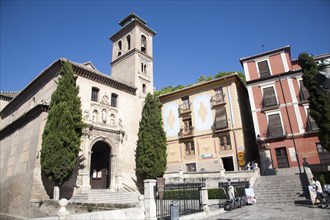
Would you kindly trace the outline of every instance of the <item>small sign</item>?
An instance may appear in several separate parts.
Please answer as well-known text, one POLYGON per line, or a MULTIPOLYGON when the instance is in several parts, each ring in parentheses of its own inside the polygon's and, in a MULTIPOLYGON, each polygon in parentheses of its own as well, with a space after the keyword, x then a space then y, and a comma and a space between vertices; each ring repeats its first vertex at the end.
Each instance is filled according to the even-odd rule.
POLYGON ((213 154, 203 154, 202 153, 201 158, 212 158, 213 156, 213 154))
POLYGON ((244 158, 244 153, 242 152, 238 152, 238 158, 244 158))

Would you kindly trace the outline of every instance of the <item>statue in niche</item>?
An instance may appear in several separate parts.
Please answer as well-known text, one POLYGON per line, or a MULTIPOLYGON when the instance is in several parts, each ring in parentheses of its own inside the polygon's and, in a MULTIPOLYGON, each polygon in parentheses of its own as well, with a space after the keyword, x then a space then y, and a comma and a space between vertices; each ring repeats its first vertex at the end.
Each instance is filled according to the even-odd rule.
POLYGON ((118 124, 121 129, 123 128, 123 122, 121 118, 120 117, 118 124))
POLYGON ((107 119, 107 113, 106 109, 103 109, 102 112, 102 119, 103 123, 106 123, 107 119))
POLYGON ((84 112, 84 117, 83 115, 84 119, 86 119, 87 120, 89 116, 89 111, 86 109, 84 112))
POLYGON ((95 121, 96 123, 97 119, 97 114, 98 114, 97 110, 94 110, 92 114, 92 121, 95 121))
POLYGON ((110 125, 113 126, 115 125, 115 119, 114 114, 111 114, 110 117, 110 125))

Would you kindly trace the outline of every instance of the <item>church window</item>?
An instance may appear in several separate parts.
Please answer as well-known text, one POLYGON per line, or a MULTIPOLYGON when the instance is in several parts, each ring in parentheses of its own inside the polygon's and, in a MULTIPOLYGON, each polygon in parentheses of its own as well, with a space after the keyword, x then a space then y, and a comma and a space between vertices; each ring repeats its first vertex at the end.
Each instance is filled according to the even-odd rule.
POLYGON ((111 106, 113 107, 117 107, 117 103, 118 95, 114 93, 112 94, 111 95, 111 106))
POLYGON ((98 95, 99 89, 95 87, 92 87, 91 100, 97 102, 98 100, 98 95))
POLYGON ((127 40, 127 49, 130 50, 131 46, 131 38, 129 34, 126 38, 127 40))
POLYGON ((146 93, 146 85, 144 83, 142 86, 142 90, 145 95, 146 93))
POLYGON ((148 65, 144 64, 144 71, 142 72, 147 73, 147 66, 148 65))
POLYGON ((118 51, 117 56, 120 56, 122 51, 122 43, 120 40, 118 43, 118 51))
POLYGON ((146 53, 147 47, 147 40, 145 36, 143 35, 141 35, 141 51, 145 53, 146 53))

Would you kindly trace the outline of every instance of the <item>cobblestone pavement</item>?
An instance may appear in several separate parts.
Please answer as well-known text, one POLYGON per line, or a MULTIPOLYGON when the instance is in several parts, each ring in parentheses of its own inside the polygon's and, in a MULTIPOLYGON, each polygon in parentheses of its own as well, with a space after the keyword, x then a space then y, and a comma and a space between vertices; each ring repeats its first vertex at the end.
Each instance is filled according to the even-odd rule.
POLYGON ((304 204, 300 205, 290 204, 280 204, 266 205, 257 203, 257 204, 245 206, 241 208, 235 209, 231 211, 225 211, 216 215, 212 215, 212 210, 215 210, 216 207, 210 207, 210 216, 201 219, 218 220, 236 220, 241 219, 248 220, 246 219, 261 220, 267 219, 270 220, 279 220, 283 219, 288 220, 308 219, 315 220, 330 220, 330 208, 323 209, 319 208, 315 205, 308 205, 304 204))

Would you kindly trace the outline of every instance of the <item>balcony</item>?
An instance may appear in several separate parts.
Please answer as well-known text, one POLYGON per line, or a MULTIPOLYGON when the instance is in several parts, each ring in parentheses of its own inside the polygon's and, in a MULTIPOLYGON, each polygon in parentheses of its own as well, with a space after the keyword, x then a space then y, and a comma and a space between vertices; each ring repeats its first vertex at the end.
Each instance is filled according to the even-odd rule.
POLYGON ((214 130, 214 132, 220 131, 226 129, 227 129, 229 124, 227 119, 223 120, 221 120, 215 121, 213 126, 214 130))
POLYGON ((181 128, 179 134, 178 133, 179 137, 180 138, 187 138, 193 136, 194 127, 192 126, 191 126, 187 128, 181 128))
POLYGON ((269 126, 267 130, 267 134, 266 135, 267 139, 277 139, 286 138, 287 136, 287 135, 286 131, 283 130, 282 125, 277 125, 279 126, 269 126))
POLYGON ((261 111, 265 111, 279 108, 279 104, 280 105, 276 96, 272 96, 268 97, 264 97, 262 100, 262 107, 261 111))
POLYGON ((179 105, 179 114, 180 116, 186 114, 190 114, 191 112, 191 103, 187 104, 189 103, 183 103, 179 105))
POLYGON ((225 105, 226 103, 224 99, 225 95, 223 94, 216 94, 212 96, 211 99, 211 107, 213 108, 220 105, 225 105))

